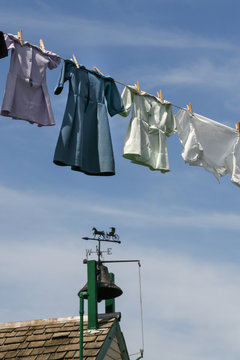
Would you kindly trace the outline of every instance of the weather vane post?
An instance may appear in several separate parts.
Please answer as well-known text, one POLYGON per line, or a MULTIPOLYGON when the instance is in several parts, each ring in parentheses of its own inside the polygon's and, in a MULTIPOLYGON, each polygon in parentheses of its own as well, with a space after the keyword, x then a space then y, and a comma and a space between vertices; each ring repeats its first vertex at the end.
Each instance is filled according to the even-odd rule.
POLYGON ((96 253, 98 257, 98 263, 102 262, 101 261, 101 258, 103 253, 108 253, 106 254, 111 255, 111 248, 108 248, 107 251, 101 251, 101 242, 106 242, 119 243, 120 245, 121 241, 119 239, 119 235, 114 231, 116 231, 115 227, 111 227, 109 232, 101 231, 98 230, 94 227, 92 228, 93 234, 91 238, 87 237, 83 237, 82 239, 87 240, 93 240, 98 241, 98 245, 96 247, 96 252, 91 249, 87 249, 86 252, 86 256, 90 255, 94 253, 96 253))

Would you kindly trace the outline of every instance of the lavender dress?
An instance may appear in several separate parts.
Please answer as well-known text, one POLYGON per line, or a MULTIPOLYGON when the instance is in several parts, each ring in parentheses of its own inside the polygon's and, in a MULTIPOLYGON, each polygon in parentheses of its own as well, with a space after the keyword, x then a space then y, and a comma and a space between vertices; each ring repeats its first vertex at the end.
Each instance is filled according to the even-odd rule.
POLYGON ((46 71, 47 67, 50 69, 56 68, 59 64, 61 60, 59 56, 49 51, 44 52, 41 48, 24 41, 23 46, 21 46, 17 36, 10 34, 5 34, 4 36, 8 50, 12 49, 11 61, 1 111, 1 115, 27 121, 31 123, 35 123, 39 126, 46 126, 55 125, 55 124, 46 82, 46 71))

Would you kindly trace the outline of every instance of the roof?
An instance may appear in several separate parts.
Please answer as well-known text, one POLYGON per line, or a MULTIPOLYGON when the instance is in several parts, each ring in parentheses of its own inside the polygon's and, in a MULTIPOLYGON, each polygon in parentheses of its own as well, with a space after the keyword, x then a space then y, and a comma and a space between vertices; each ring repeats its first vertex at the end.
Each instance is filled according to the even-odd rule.
MULTIPOLYGON (((80 320, 78 315, 73 317, 56 318, 17 322, 0 323, 0 359, 32 360, 79 359, 79 336, 80 320)), ((83 350, 83 360, 116 359, 129 359, 124 339, 119 326, 117 317, 113 314, 105 315, 102 319, 99 315, 97 330, 87 330, 87 317, 84 317, 83 350)))

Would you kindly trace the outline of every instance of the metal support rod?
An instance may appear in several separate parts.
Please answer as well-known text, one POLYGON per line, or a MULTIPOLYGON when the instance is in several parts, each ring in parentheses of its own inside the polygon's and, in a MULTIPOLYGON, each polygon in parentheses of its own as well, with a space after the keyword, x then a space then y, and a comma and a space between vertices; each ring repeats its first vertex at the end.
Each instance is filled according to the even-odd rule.
POLYGON ((88 292, 84 291, 79 293, 80 303, 80 308, 79 312, 80 316, 80 327, 79 350, 79 360, 83 360, 83 325, 84 307, 84 297, 88 296, 88 292))
POLYGON ((114 260, 110 261, 112 260, 109 261, 105 260, 107 261, 103 260, 105 261, 101 261, 101 263, 115 263, 130 262, 138 262, 138 264, 140 264, 140 260, 114 260))
POLYGON ((102 238, 94 238, 82 237, 82 239, 87 240, 92 240, 101 241, 110 242, 117 243, 121 244, 121 241, 119 240, 114 240, 102 238))

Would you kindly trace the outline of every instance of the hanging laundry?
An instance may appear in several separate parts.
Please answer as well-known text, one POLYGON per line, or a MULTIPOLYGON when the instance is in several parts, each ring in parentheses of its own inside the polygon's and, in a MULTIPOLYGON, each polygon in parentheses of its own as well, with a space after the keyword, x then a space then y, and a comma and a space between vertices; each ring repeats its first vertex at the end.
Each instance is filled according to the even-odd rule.
POLYGON ((183 147, 182 156, 185 162, 191 165, 204 167, 207 171, 212 172, 219 182, 221 177, 228 173, 232 175, 231 180, 234 184, 240 186, 240 170, 238 166, 240 165, 240 138, 236 130, 195 113, 191 113, 190 111, 180 110, 176 116, 176 122, 178 135, 183 147))
POLYGON ((4 37, 4 35, 2 31, 0 31, 0 58, 3 58, 8 56, 8 52, 6 44, 4 37))
POLYGON ((44 52, 41 48, 24 41, 22 47, 17 36, 10 34, 5 34, 4 36, 8 50, 12 50, 10 68, 8 75, 1 111, 1 115, 14 118, 13 119, 25 120, 31 123, 35 123, 39 126, 50 126, 55 124, 46 82, 46 68, 52 69, 57 67, 62 59, 59 56, 49 51, 44 52))
POLYGON ((123 157, 127 158, 133 163, 147 166, 152 170, 158 170, 164 173, 170 171, 166 139, 166 136, 170 136, 176 132, 175 120, 170 103, 166 101, 162 104, 158 98, 140 90, 140 95, 136 88, 132 86, 126 86, 123 91, 122 96, 123 103, 125 110, 121 115, 124 116, 128 116, 133 103, 133 107, 132 114, 125 138, 123 153, 123 157))
POLYGON ((55 90, 55 94, 60 94, 64 86, 64 82, 69 81, 69 90, 67 103, 62 125, 55 151, 54 158, 54 163, 61 166, 71 166, 71 169, 82 172, 89 175, 114 175, 115 171, 112 144, 105 100, 106 99, 108 111, 111 116, 123 111, 122 101, 115 82, 109 77, 105 77, 94 71, 89 71, 83 66, 77 67, 72 61, 66 60, 63 65, 58 84, 55 90))

